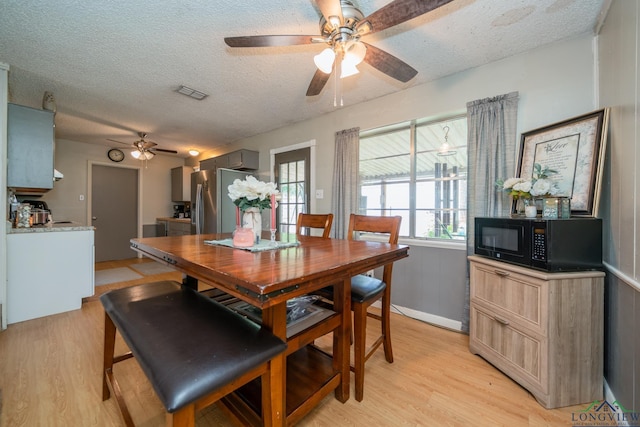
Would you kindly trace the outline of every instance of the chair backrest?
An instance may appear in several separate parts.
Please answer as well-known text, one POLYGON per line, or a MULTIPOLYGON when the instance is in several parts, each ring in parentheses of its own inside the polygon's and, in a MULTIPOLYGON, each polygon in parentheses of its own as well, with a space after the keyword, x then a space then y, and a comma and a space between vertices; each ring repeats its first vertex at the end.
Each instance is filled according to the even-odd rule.
POLYGON ((333 220, 333 214, 311 214, 299 213, 296 225, 296 234, 301 235, 304 228, 307 234, 310 234, 310 229, 322 229, 323 231, 322 238, 329 238, 330 233, 333 220))
POLYGON ((351 214, 350 216, 349 227, 347 237, 350 240, 354 240, 354 232, 367 232, 388 234, 389 238, 388 242, 392 244, 397 244, 402 216, 372 216, 351 214))
MULTIPOLYGON (((351 214, 350 216, 349 227, 347 235, 347 240, 354 240, 354 234, 357 232, 381 233, 389 235, 388 243, 397 245, 399 234, 402 216, 371 216, 351 214)), ((384 266, 382 279, 387 285, 385 292, 389 292, 390 290, 393 267, 393 262, 384 266)))

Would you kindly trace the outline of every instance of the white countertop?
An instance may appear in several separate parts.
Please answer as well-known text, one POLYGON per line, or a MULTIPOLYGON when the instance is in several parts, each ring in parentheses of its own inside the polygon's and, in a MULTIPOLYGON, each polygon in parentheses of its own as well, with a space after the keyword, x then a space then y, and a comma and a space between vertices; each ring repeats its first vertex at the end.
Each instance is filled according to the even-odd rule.
POLYGON ((85 226, 81 224, 72 222, 62 222, 58 223, 55 223, 51 225, 40 225, 34 226, 27 228, 7 228, 7 234, 35 233, 48 232, 57 232, 80 231, 89 231, 94 230, 94 226, 85 226))
POLYGON ((191 219, 189 218, 183 218, 165 217, 160 217, 156 218, 156 221, 164 221, 182 223, 187 223, 187 224, 191 223, 191 219))

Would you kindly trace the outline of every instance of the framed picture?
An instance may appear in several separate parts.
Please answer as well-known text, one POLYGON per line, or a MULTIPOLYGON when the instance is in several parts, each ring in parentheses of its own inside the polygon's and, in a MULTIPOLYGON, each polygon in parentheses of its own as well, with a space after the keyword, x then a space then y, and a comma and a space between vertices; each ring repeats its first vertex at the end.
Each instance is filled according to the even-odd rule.
POLYGON ((609 109, 605 108, 577 117, 527 132, 521 135, 520 157, 517 176, 527 179, 532 177, 535 163, 554 171, 549 177, 554 183, 558 191, 557 197, 571 197, 571 216, 596 217, 598 209, 605 149, 606 145, 609 109))

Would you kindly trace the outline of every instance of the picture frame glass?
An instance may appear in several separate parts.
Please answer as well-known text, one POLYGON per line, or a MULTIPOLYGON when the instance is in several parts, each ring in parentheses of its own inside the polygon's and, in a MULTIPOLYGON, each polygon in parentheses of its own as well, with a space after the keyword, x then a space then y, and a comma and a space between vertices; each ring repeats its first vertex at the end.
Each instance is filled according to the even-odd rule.
POLYGON ((604 154, 609 111, 608 109, 603 109, 521 134, 520 156, 517 176, 528 180, 532 177, 535 163, 556 172, 549 176, 557 190, 556 197, 566 197, 570 198, 572 216, 596 216, 599 199, 604 154))

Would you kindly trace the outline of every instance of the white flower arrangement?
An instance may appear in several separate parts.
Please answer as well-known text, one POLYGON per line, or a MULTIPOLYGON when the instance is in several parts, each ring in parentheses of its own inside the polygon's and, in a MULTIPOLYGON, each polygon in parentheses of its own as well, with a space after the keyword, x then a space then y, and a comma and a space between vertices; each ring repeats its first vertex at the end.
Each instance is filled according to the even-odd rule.
POLYGON ((509 178, 505 180, 497 180, 496 187, 507 192, 514 200, 521 199, 530 199, 534 197, 555 196, 559 192, 553 181, 549 179, 549 175, 558 172, 547 167, 543 169, 540 164, 534 163, 534 172, 532 178, 527 180, 519 177, 509 178))
POLYGON ((237 206, 243 211, 252 207, 256 207, 261 210, 267 208, 271 208, 271 194, 275 195, 278 201, 281 196, 279 191, 276 187, 276 183, 270 182, 266 183, 258 180, 252 176, 248 176, 245 180, 236 179, 232 184, 228 186, 228 195, 236 206, 237 206))

